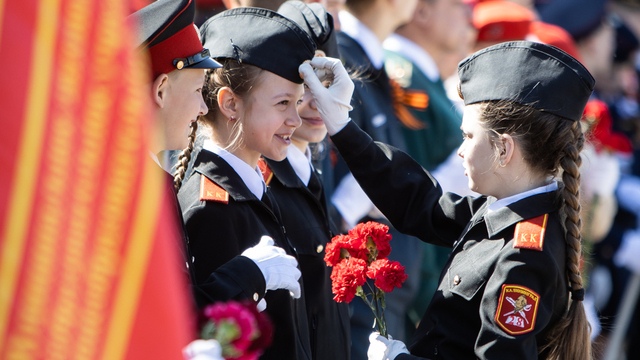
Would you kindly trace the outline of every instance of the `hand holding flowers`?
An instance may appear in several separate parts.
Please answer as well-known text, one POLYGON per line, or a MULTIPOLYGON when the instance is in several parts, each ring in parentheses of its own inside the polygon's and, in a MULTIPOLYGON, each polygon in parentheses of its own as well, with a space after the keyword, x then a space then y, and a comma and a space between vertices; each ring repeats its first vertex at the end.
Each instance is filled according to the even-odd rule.
POLYGON ((391 292, 395 287, 400 287, 407 277, 404 272, 404 267, 395 261, 389 261, 387 258, 392 250, 389 244, 391 237, 388 226, 374 222, 360 223, 346 235, 339 235, 333 238, 330 244, 325 248, 325 261, 328 266, 333 266, 333 270, 331 275, 334 300, 338 302, 351 302, 356 295, 363 299, 373 312, 376 320, 376 327, 382 336, 388 337, 384 316, 385 300, 385 292, 391 292), (367 281, 367 279, 375 280, 373 289, 367 281), (363 288, 364 284, 369 290, 366 294, 363 288))

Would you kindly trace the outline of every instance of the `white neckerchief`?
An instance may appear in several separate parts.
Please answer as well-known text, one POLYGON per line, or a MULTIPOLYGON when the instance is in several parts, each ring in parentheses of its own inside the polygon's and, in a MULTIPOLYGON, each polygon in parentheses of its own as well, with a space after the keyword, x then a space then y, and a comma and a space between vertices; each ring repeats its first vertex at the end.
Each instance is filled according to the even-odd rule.
POLYGON ((437 82, 440 78, 439 70, 433 58, 421 47, 412 41, 400 35, 394 33, 387 38, 383 43, 384 49, 395 52, 405 57, 412 62, 415 66, 419 68, 424 75, 432 82, 437 82))
POLYGON ((259 168, 252 168, 245 162, 233 154, 225 150, 208 139, 203 143, 203 149, 218 155, 229 164, 240 177, 248 188, 257 198, 261 200, 266 187, 263 176, 259 168))
POLYGON ((536 188, 514 195, 496 201, 489 206, 487 213, 495 211, 499 209, 507 206, 520 200, 531 196, 543 193, 555 191, 558 189, 558 185, 557 181, 553 180, 552 182, 546 185, 536 188))
POLYGON ((339 12, 339 19, 342 33, 343 32, 352 38, 361 45, 372 64, 378 70, 383 67, 384 57, 384 52, 381 43, 374 33, 365 25, 349 12, 343 10, 339 12))
POLYGON ((292 167, 297 175, 304 184, 308 186, 311 176, 310 151, 308 147, 304 153, 299 150, 295 145, 289 145, 287 152, 287 158, 292 167))

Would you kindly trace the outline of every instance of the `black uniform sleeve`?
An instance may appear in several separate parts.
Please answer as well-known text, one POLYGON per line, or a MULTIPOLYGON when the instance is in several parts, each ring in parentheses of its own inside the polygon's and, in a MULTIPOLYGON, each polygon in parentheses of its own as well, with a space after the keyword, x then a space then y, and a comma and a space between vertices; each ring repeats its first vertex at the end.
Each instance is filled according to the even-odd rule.
MULTIPOLYGON (((497 262, 498 266, 487 281, 485 290, 481 301, 480 312, 481 327, 475 345, 475 352, 479 359, 489 359, 504 358, 505 354, 510 354, 508 358, 538 360, 538 345, 536 337, 546 328, 553 318, 558 318, 560 314, 553 315, 554 308, 558 308, 557 300, 564 298, 557 295, 557 291, 568 292, 559 279, 564 275, 564 271, 560 269, 557 262, 545 251, 540 251, 524 249, 514 249, 511 242, 505 245, 497 262), (527 333, 514 335, 507 332, 499 326, 496 320, 499 303, 502 296, 502 289, 504 285, 513 285, 526 288, 536 293, 539 297, 538 303, 528 303, 531 307, 520 312, 524 315, 521 319, 529 323, 533 322, 534 328, 527 333)), ((515 306, 503 301, 503 306, 510 311, 515 311, 515 306)), ((507 317, 502 315, 502 322, 507 317)), ((516 300, 514 295, 511 300, 516 300)))
POLYGON ((486 198, 461 197, 450 193, 444 194, 436 180, 423 168, 407 154, 391 146, 374 141, 351 121, 345 128, 331 138, 349 167, 355 178, 373 202, 400 232, 417 237, 426 242, 442 246, 452 247, 472 217, 474 212, 485 202, 486 198))
POLYGON ((205 282, 201 284, 193 286, 197 304, 199 308, 211 303, 222 301, 248 299, 254 299, 254 294, 258 294, 260 300, 266 292, 266 286, 264 277, 257 265, 249 258, 242 256, 237 256, 213 272, 205 282))

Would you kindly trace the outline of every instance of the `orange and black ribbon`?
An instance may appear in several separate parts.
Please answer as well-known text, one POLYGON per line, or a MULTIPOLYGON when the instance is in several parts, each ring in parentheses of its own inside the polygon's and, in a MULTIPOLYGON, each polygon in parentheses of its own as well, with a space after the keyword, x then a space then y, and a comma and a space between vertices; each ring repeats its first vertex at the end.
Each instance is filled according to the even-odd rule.
POLYGON ((407 108, 407 106, 411 107, 420 111, 424 111, 427 109, 429 101, 429 97, 425 92, 416 90, 406 90, 400 86, 400 84, 392 79, 390 79, 390 83, 392 91, 392 99, 395 113, 404 126, 413 130, 425 129, 425 124, 419 120, 415 118, 407 108))

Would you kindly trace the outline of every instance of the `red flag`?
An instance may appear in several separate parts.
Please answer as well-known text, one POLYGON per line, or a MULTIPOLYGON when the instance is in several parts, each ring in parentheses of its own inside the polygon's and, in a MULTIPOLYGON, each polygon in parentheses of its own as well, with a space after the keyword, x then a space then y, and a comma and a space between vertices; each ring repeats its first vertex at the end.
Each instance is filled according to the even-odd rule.
POLYGON ((0 66, 3 82, 0 99, 2 126, 0 133, 0 327, 0 359, 181 359, 181 350, 194 336, 190 321, 190 306, 175 246, 177 231, 168 203, 169 198, 156 164, 148 160, 148 146, 151 123, 147 93, 144 88, 148 71, 135 58, 130 32, 125 23, 131 4, 124 0, 0 0, 0 66))

